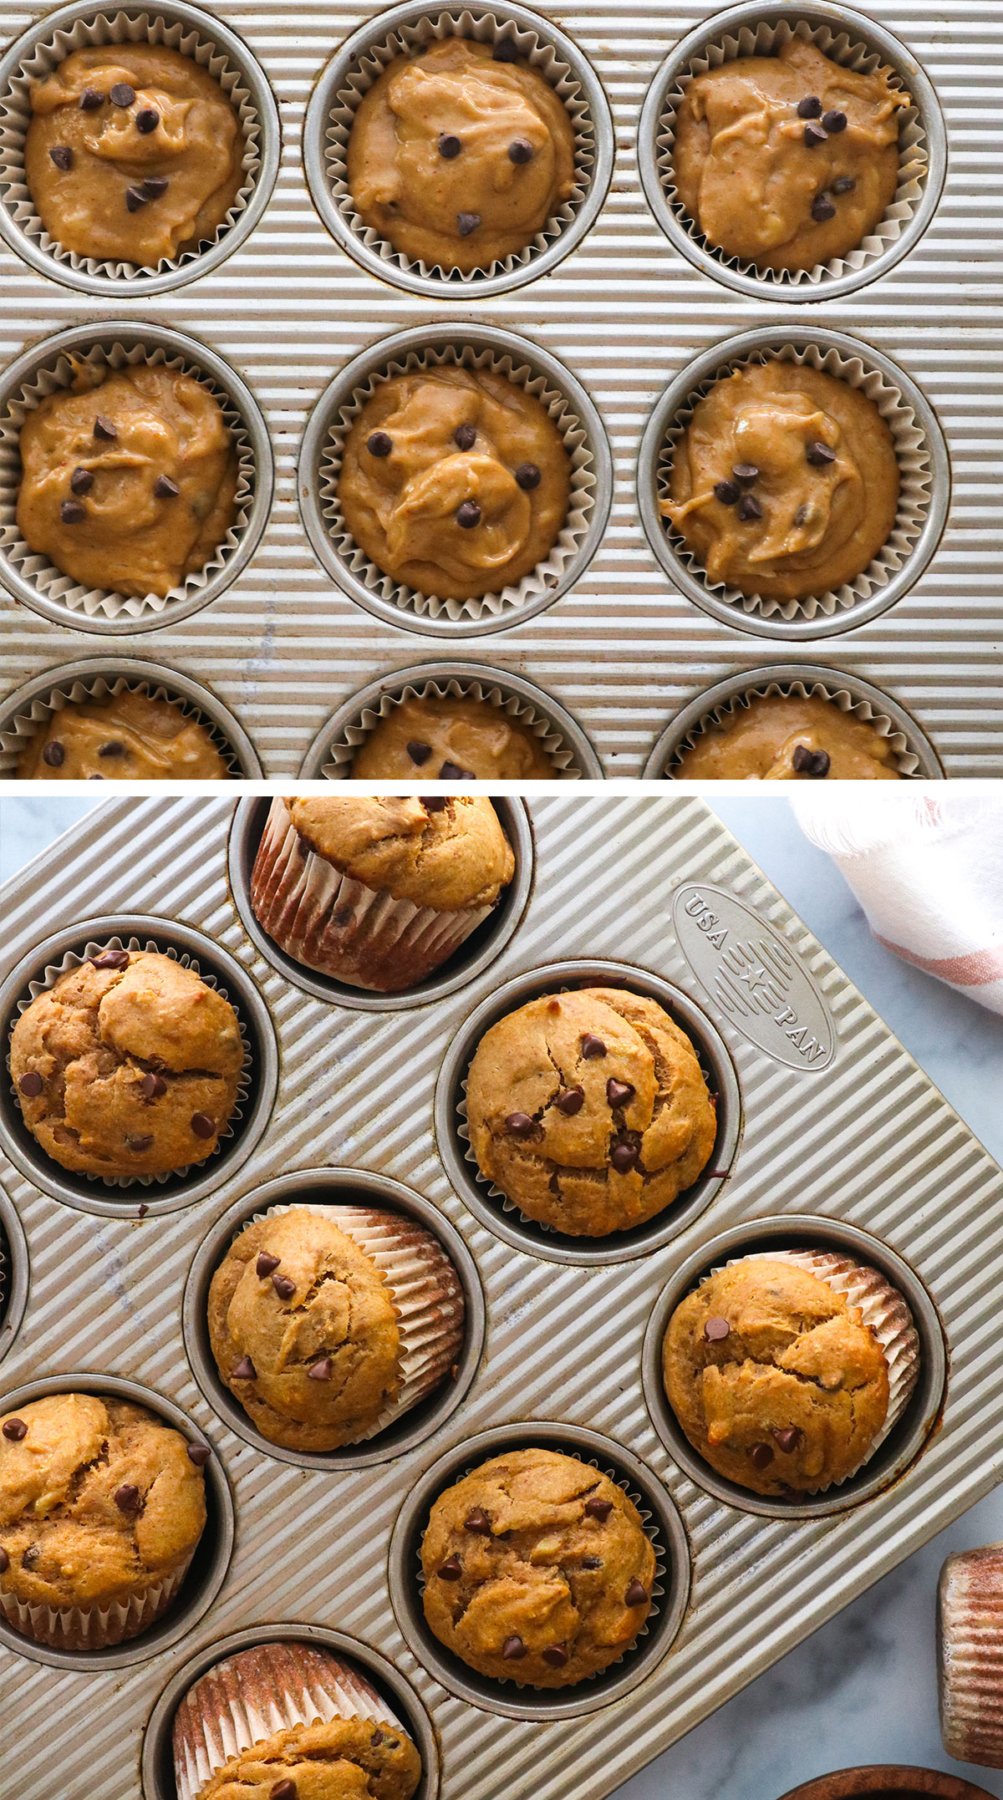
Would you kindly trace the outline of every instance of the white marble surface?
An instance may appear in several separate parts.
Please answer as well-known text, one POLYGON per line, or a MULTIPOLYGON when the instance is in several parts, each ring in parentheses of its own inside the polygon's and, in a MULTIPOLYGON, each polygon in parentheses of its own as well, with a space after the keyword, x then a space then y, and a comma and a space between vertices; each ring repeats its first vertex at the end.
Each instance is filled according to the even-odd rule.
MULTIPOLYGON (((775 1800, 799 1780, 853 1763, 898 1761, 958 1770, 941 1750, 937 1722, 934 1652, 934 1596, 940 1563, 949 1550, 1003 1538, 1003 1490, 913 1557, 621 1790, 623 1800, 775 1800)), ((807 845, 780 795, 717 799, 715 808, 994 1154, 1003 1161, 1003 1023, 899 962, 871 940, 853 898, 822 853, 807 845)), ((6 878, 85 811, 90 801, 3 798, 0 802, 0 877, 6 878)), ((1003 1774, 969 1770, 968 1774, 993 1795, 1003 1796, 1003 1774)))

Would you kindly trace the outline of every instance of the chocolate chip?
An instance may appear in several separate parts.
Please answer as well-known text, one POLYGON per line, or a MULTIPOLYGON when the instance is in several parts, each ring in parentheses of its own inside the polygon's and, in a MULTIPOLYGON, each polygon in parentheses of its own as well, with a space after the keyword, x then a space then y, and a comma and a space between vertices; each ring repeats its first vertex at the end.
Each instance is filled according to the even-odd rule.
POLYGON ((492 52, 493 60, 502 63, 512 63, 518 60, 519 52, 517 48, 511 40, 501 40, 495 44, 492 52))
POLYGON ((524 139, 516 139, 510 143, 508 151, 509 158, 512 163, 518 165, 525 165, 533 160, 535 153, 533 145, 524 139))
POLYGON ((100 758, 118 758, 125 754, 125 747, 120 741, 110 740, 101 744, 98 749, 97 754, 100 758))
POLYGON ((569 1660, 569 1653, 562 1645, 549 1646, 542 1651, 542 1659, 549 1665, 555 1668, 565 1667, 569 1660))
POLYGON ((93 967, 100 969, 125 969, 129 964, 130 956, 129 952, 123 949, 110 948, 89 959, 93 967))
POLYGON ((384 1740, 384 1732, 378 1728, 372 1734, 370 1740, 370 1745, 375 1748, 382 1744, 384 1740))
POLYGON ((142 190, 145 197, 149 200, 155 200, 161 198, 169 189, 169 179, 165 176, 153 176, 145 179, 142 184, 142 190))
POLYGON ((605 1043, 597 1036, 587 1032, 581 1039, 581 1051, 583 1058, 590 1060, 602 1058, 607 1054, 605 1043))
POLYGON ((836 217, 837 209, 826 194, 820 194, 814 201, 811 208, 811 216, 814 221, 820 223, 827 222, 836 217))
POLYGON ((585 1096, 583 1088, 577 1086, 570 1089, 561 1089, 557 1096, 555 1104, 562 1113, 568 1116, 573 1116, 580 1112, 585 1102, 585 1096))
POLYGON ((733 479, 742 486, 751 486, 759 479, 761 471, 756 465, 745 463, 734 466, 732 473, 733 479))
POLYGON ((477 527, 481 522, 482 514, 480 506, 476 501, 469 499, 462 502, 455 515, 457 524, 463 529, 468 530, 477 527))
POLYGON ((68 171, 73 167, 74 159, 72 148, 64 145, 57 145, 50 148, 49 153, 52 162, 61 171, 68 171))
POLYGON ((505 1124, 507 1131, 516 1138, 525 1140, 543 1138, 543 1128, 530 1116, 521 1112, 513 1112, 506 1117, 505 1124))
POLYGON ((367 449, 372 456, 379 459, 383 459, 389 456, 393 449, 393 440, 385 431, 378 431, 371 434, 367 441, 367 449))
POLYGON ((704 1331, 705 1339, 709 1342, 722 1342, 727 1339, 730 1334, 731 1328, 728 1321, 720 1317, 712 1317, 705 1322, 704 1331))
POLYGON ((462 1574, 462 1565, 458 1556, 454 1554, 447 1559, 440 1567, 438 1571, 439 1578, 448 1582, 460 1581, 462 1574))
POLYGON ((832 192, 838 196, 842 196, 855 190, 857 184, 856 179, 850 176, 843 176, 836 179, 832 184, 832 192))
POLYGON ((129 1515, 136 1515, 140 1512, 142 1505, 142 1496, 139 1488, 135 1484, 127 1483, 119 1487, 114 1494, 114 1501, 119 1510, 129 1515))
POLYGON ((797 773, 804 774, 813 779, 823 779, 828 776, 831 766, 831 758, 825 750, 812 751, 806 745, 798 744, 793 751, 792 766, 797 773))
POLYGON ((70 487, 73 494, 81 496, 89 493, 94 484, 94 476, 93 472, 83 467, 76 467, 73 472, 70 479, 70 487))
POLYGON ((113 104, 122 108, 126 108, 132 105, 136 97, 135 90, 132 86, 126 83, 116 83, 110 88, 108 97, 113 104))
POLYGON ((542 476, 540 468, 535 463, 525 462, 517 466, 515 473, 515 480, 520 489, 527 492, 534 491, 541 484, 542 476))
POLYGON ((468 1514, 464 1522, 465 1529, 475 1534, 489 1537, 491 1533, 491 1523, 487 1514, 481 1507, 475 1507, 468 1514))
POLYGON ((18 1083, 19 1090, 25 1097, 37 1097, 43 1090, 44 1084, 42 1076, 36 1071, 28 1071, 20 1077, 18 1083))
POLYGON ((823 127, 829 135, 839 135, 847 129, 848 123, 848 116, 840 110, 833 109, 825 113, 822 119, 823 127))
POLYGON ((607 1101, 612 1108, 622 1107, 629 1103, 636 1091, 633 1085, 619 1081, 612 1077, 607 1081, 606 1090, 607 1101))
POLYGON ((584 1570, 593 1571, 600 1570, 603 1566, 603 1562, 601 1558, 594 1556, 583 1557, 581 1566, 584 1570))
POLYGON ((186 1446, 188 1458, 196 1468, 204 1468, 209 1463, 212 1453, 208 1445, 198 1442, 192 1442, 186 1446))
POLYGON ((5 1420, 2 1427, 2 1434, 9 1442, 20 1442, 26 1437, 28 1428, 24 1421, 16 1417, 5 1420))
POLYGON ((442 133, 438 141, 438 148, 440 156, 446 160, 453 160, 461 154, 463 148, 461 139, 453 133, 442 133))
POLYGON ((298 1787, 295 1781, 289 1778, 285 1778, 273 1784, 269 1791, 271 1800, 298 1800, 298 1787))
POLYGON ((807 446, 806 457, 809 464, 815 467, 829 467, 837 461, 837 453, 827 444, 820 440, 815 440, 807 446))
POLYGON ((822 123, 811 121, 804 127, 804 144, 810 149, 815 149, 828 141, 828 135, 822 123))
POLYGON ((333 1361, 329 1356, 320 1359, 307 1369, 307 1378, 317 1382, 325 1382, 330 1380, 333 1372, 333 1361))
POLYGON ((140 210, 147 202, 147 197, 141 187, 131 186, 125 190, 125 201, 127 209, 131 213, 140 210))
POLYGON ((135 1154, 145 1154, 153 1145, 154 1139, 152 1134, 126 1134, 124 1141, 127 1148, 135 1154))
POLYGON ((86 88, 81 93, 79 101, 79 108, 85 112, 98 110, 104 104, 104 96, 100 91, 94 88, 86 88))
POLYGON ((757 498, 751 494, 745 494, 740 500, 737 511, 738 518, 743 522, 752 522, 761 520, 763 516, 763 507, 757 498))
POLYGON ((38 1562, 40 1553, 39 1549, 37 1545, 30 1545, 24 1552, 21 1559, 22 1568, 30 1569, 34 1568, 38 1562))
POLYGON ((627 1607, 635 1607, 646 1603, 649 1597, 647 1589, 639 1579, 635 1578, 628 1584, 624 1597, 627 1607))
POLYGON ((753 1446, 749 1453, 750 1460, 755 1468, 761 1471, 765 1469, 773 1462, 774 1454, 772 1447, 765 1443, 760 1443, 753 1446))
POLYGON ((167 1091, 167 1084, 163 1077, 152 1071, 145 1074, 140 1085, 143 1099, 151 1100, 161 1096, 167 1091))
POLYGON ((819 119, 823 111, 823 104, 821 98, 817 96, 807 96, 799 102, 797 109, 798 116, 806 120, 819 119))
POLYGON ((615 1143, 610 1154, 610 1162, 614 1170, 621 1174, 626 1174, 636 1167, 640 1153, 640 1145, 635 1141, 625 1138, 615 1143))
POLYGON ((43 749, 42 760, 48 767, 61 767, 65 761, 65 748, 59 740, 53 740, 43 749))
POLYGON ((771 1434, 781 1450, 786 1454, 791 1454, 798 1448, 803 1440, 803 1433, 799 1428, 791 1426, 772 1430, 771 1434))
POLYGON ((477 428, 471 423, 461 423, 453 433, 454 441, 461 451, 468 451, 472 449, 477 439, 477 428))
POLYGON ((137 130, 143 135, 149 135, 155 130, 160 121, 160 114, 154 108, 143 108, 136 115, 135 122, 137 130))
POLYGON ((78 500, 64 500, 60 507, 60 517, 63 524, 70 525, 77 524, 83 521, 86 516, 86 509, 78 500))
POLYGON ((481 224, 481 215, 471 212, 461 211, 457 216, 457 225, 460 236, 465 238, 478 229, 481 224))
POLYGON ((416 766, 422 766, 428 761, 432 754, 432 746, 428 744, 414 740, 410 740, 405 747, 409 758, 416 766))
POLYGON ((240 1381, 247 1380, 254 1381, 257 1377, 257 1372, 250 1356, 245 1355, 240 1358, 231 1372, 231 1379, 240 1381))
POLYGON ((285 1275, 276 1274, 272 1275, 272 1284, 275 1292, 280 1299, 285 1300, 291 1299, 296 1291, 296 1284, 294 1280, 285 1275))
POLYGON ((0 1574, 4 1573, 8 1570, 10 1561, 7 1551, 0 1546, 0 1574))
POLYGON ((584 1511, 587 1516, 594 1517, 604 1523, 613 1511, 613 1502, 594 1496, 585 1501, 584 1511))
POLYGON ((178 484, 166 475, 162 474, 156 478, 153 487, 154 496, 159 499, 165 499, 177 497, 180 491, 178 484))
POLYGON ((265 1279, 280 1265, 281 1259, 273 1254, 266 1251, 260 1251, 257 1257, 255 1267, 256 1273, 259 1279, 265 1279))
POLYGON ((449 803, 448 797, 426 796, 420 796, 420 802, 429 813, 435 813, 446 810, 449 803))
POLYGON ((190 1126, 193 1134, 202 1140, 208 1140, 216 1136, 216 1127, 214 1121, 206 1114, 202 1112, 197 1112, 191 1117, 190 1126))
POLYGON ((141 1219, 148 1215, 149 1207, 146 1203, 141 1203, 137 1209, 137 1217, 141 1219))
POLYGON ((504 1641, 502 1648, 502 1660, 522 1660, 526 1654, 526 1647, 521 1637, 514 1633, 504 1641))
POLYGON ((730 507, 737 505, 741 497, 741 491, 739 486, 735 481, 723 480, 715 484, 713 491, 715 497, 723 506, 730 507))

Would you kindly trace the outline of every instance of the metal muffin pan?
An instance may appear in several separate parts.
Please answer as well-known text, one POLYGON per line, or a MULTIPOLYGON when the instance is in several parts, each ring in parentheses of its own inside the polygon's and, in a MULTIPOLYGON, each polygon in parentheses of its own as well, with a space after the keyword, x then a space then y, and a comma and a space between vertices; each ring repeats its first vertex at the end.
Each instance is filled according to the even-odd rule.
POLYGON ((29 1281, 29 1262, 27 1241, 17 1212, 4 1189, 0 1186, 0 1246, 5 1262, 3 1277, 3 1291, 0 1297, 0 1360, 4 1356, 14 1342, 22 1321, 27 1301, 29 1281))
MULTIPOLYGON (((640 112, 657 74, 680 40, 718 15, 710 0, 682 0, 668 11, 659 0, 575 0, 560 12, 560 28, 592 68, 609 100, 616 135, 613 180, 595 223, 551 271, 503 295, 468 298, 450 284, 441 299, 406 292, 364 269, 335 242, 313 206, 305 173, 303 131, 311 96, 348 37, 376 19, 364 0, 279 0, 265 12, 243 0, 219 0, 212 10, 257 60, 282 112, 283 143, 276 187, 260 223, 224 261, 166 297, 122 299, 191 334, 240 371, 262 408, 276 458, 276 490, 268 528, 250 565, 199 615, 157 628, 156 643, 170 665, 205 683, 246 725, 269 776, 292 778, 331 712, 371 681, 415 663, 412 633, 363 611, 316 561, 299 520, 296 467, 306 421, 324 388, 352 358, 390 334, 455 318, 514 331, 555 356, 593 396, 614 450, 612 510, 603 540, 587 569, 553 606, 506 631, 436 646, 529 678, 566 708, 588 734, 609 776, 638 776, 665 722, 717 679, 758 661, 756 639, 705 613, 668 579, 637 520, 636 477, 641 435, 655 405, 679 371, 741 330, 812 317, 885 353, 918 383, 943 422, 953 475, 951 516, 936 556, 916 585, 890 611, 831 640, 836 666, 871 682, 906 708, 929 735, 948 777, 1000 774, 1003 721, 995 670, 1003 613, 1003 554, 992 505, 1003 381, 1003 336, 997 299, 1003 277, 1003 174, 997 164, 998 98, 1003 78, 1003 17, 995 0, 956 0, 947 37, 940 12, 894 0, 867 0, 870 21, 903 43, 907 64, 927 74, 944 116, 949 155, 943 194, 928 227, 898 264, 863 288, 805 308, 782 296, 736 293, 671 246, 644 195, 636 163, 640 112)), ((19 356, 28 340, 95 317, 91 303, 0 245, 0 362, 19 356)), ((67 656, 66 627, 1 597, 0 696, 67 656)), ((0 9, 0 34, 12 39, 31 23, 27 11, 0 9)), ((149 655, 150 641, 127 625, 121 649, 149 655)), ((797 639, 776 639, 777 657, 803 660, 797 639)), ((79 654, 101 651, 101 635, 84 631, 79 654)))
POLYGON ((111 1371, 174 1403, 212 1445, 234 1494, 238 1531, 226 1579, 209 1612, 189 1624, 170 1649, 90 1681, 0 1645, 0 1686, 19 1731, 0 1738, 0 1791, 41 1800, 108 1800, 170 1800, 166 1724, 181 1687, 237 1640, 333 1630, 389 1662, 439 1741, 442 1800, 490 1800, 530 1791, 541 1800, 599 1800, 990 1488, 1003 1450, 995 1296, 1003 1279, 1003 1246, 985 1224, 1003 1206, 1003 1174, 703 802, 682 793, 593 797, 573 791, 534 800, 535 888, 520 928, 492 964, 434 1002, 374 1015, 307 993, 257 950, 233 901, 228 856, 232 799, 118 799, 97 810, 1 892, 5 967, 37 962, 39 939, 98 911, 174 916, 242 967, 260 991, 278 1041, 279 1091, 264 1133, 241 1170, 169 1213, 100 1218, 56 1199, 0 1151, 0 1175, 30 1241, 28 1308, 0 1369, 2 1391, 67 1370, 111 1371), (488 1226, 450 1179, 433 1127, 442 1062, 498 987, 578 955, 666 981, 721 1033, 741 1092, 745 1128, 726 1180, 675 1241, 614 1263, 558 1262, 488 1226), (194 1262, 224 1221, 252 1210, 264 1183, 309 1174, 325 1163, 405 1186, 466 1242, 484 1298, 487 1335, 471 1387, 426 1438, 379 1464, 330 1470, 301 1467, 255 1447, 196 1380, 183 1300, 194 1262), (934 1422, 938 1331, 951 1359, 946 1405, 901 1474, 823 1517, 765 1517, 694 1477, 662 1439, 643 1379, 645 1330, 672 1283, 700 1270, 736 1232, 747 1246, 783 1220, 800 1240, 806 1214, 823 1238, 856 1227, 874 1260, 904 1286, 926 1331, 927 1425, 934 1422), (669 1567, 693 1580, 679 1630, 623 1659, 627 1696, 573 1690, 555 1697, 564 1717, 545 1717, 505 1688, 461 1694, 457 1669, 443 1682, 419 1637, 415 1584, 399 1551, 419 1526, 409 1497, 502 1440, 539 1441, 553 1432, 589 1459, 590 1432, 613 1445, 627 1478, 635 1458, 643 1492, 666 1496, 686 1535, 669 1567))

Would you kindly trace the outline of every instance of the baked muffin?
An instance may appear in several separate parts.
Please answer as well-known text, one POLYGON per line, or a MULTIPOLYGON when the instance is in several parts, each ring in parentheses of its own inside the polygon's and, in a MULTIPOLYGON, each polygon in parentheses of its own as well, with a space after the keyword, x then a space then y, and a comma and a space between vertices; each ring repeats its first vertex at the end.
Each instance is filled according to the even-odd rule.
POLYGON ((188 1445, 180 1433, 144 1408, 113 1397, 79 1393, 56 1393, 25 1405, 0 1420, 0 1608, 9 1624, 36 1642, 68 1650, 100 1649, 135 1637, 147 1629, 175 1600, 205 1527, 204 1445, 188 1445))
POLYGON ((711 1158, 716 1136, 716 1109, 691 1040, 655 1000, 619 988, 589 988, 541 996, 502 1018, 481 1039, 469 1070, 466 1099, 470 1143, 481 1175, 501 1191, 524 1216, 569 1235, 595 1237, 637 1226, 664 1210, 695 1182, 711 1158))
POLYGON ((491 913, 516 870, 513 853, 489 798, 472 797, 354 797, 274 799, 251 874, 251 902, 262 929, 293 959, 352 986, 384 992, 407 991, 439 967, 491 913))
POLYGON ((66 702, 27 740, 16 762, 18 780, 83 779, 146 780, 229 780, 230 770, 207 727, 172 700, 137 689, 125 689, 105 697, 66 702))
POLYGON ((362 407, 347 437, 337 491, 348 532, 370 560, 386 575, 424 594, 446 599, 477 599, 520 581, 549 556, 567 519, 571 468, 561 433, 543 404, 525 388, 488 370, 441 364, 381 381, 362 407))
POLYGON ((944 1561, 939 1587, 938 1634, 941 1731, 946 1751, 959 1761, 1003 1769, 1003 1547, 997 1544, 954 1554, 944 1561))
POLYGON ((872 234, 892 205, 899 182, 900 115, 912 103, 884 68, 860 74, 835 62, 812 44, 795 37, 776 54, 738 57, 695 77, 687 86, 676 117, 673 170, 678 197, 710 246, 765 270, 808 271, 851 254, 872 234))
POLYGON ((899 780, 895 749, 876 727, 817 694, 804 698, 791 695, 752 695, 719 719, 699 731, 691 748, 685 750, 671 771, 674 780, 899 780))
POLYGON ((205 567, 236 520, 237 456, 221 407, 212 393, 193 377, 162 365, 139 363, 115 371, 80 363, 73 386, 55 390, 27 413, 20 434, 21 479, 17 503, 17 526, 29 548, 86 589, 105 589, 133 597, 164 596, 205 567))
POLYGON ((371 1438, 420 1402, 445 1379, 459 1356, 464 1334, 464 1299, 457 1273, 433 1234, 407 1217, 364 1206, 294 1206, 245 1226, 211 1279, 208 1307, 210 1343, 221 1378, 268 1441, 299 1451, 322 1452, 371 1438))
POLYGON ((634 1502, 612 1478, 572 1456, 535 1448, 507 1452, 480 1465, 444 1492, 433 1505, 421 1545, 424 1614, 430 1629, 444 1646, 481 1675, 540 1688, 563 1688, 589 1678, 619 1659, 638 1637, 650 1613, 656 1569, 655 1552, 634 1502))
POLYGON ((25 142, 25 176, 31 200, 48 236, 62 248, 88 259, 122 261, 148 269, 215 238, 242 187, 243 138, 237 114, 215 78, 191 58, 165 46, 129 43, 74 50, 51 74, 31 87, 32 116, 25 142))
POLYGON ((448 272, 486 269, 529 248, 575 190, 575 143, 572 123, 561 97, 529 62, 509 54, 508 47, 486 45, 458 36, 435 42, 419 55, 395 57, 364 97, 355 116, 348 144, 348 183, 356 210, 366 225, 408 258, 448 272))
POLYGON ((557 773, 535 732, 491 701, 433 696, 401 698, 376 724, 352 756, 351 778, 409 780, 420 771, 422 779, 553 779, 557 773))
POLYGON ((891 536, 899 504, 900 478, 893 434, 866 392, 810 366, 773 358, 744 366, 719 380, 698 403, 673 455, 669 496, 661 510, 715 585, 725 583, 747 596, 784 601, 818 597, 851 582, 867 569, 891 536))
POLYGON ((47 1155, 66 1169, 110 1180, 166 1176, 202 1162, 213 1153, 235 1110, 244 1054, 236 1013, 227 999, 189 968, 161 953, 108 948, 69 970, 37 995, 18 1017, 11 1036, 10 1072, 26 1125, 47 1155))
POLYGON ((275 1641, 241 1651, 208 1670, 183 1697, 172 1727, 177 1800, 411 1800, 422 1774, 418 1750, 388 1704, 354 1666, 311 1644, 275 1641))
POLYGON ((834 1252, 779 1252, 743 1258, 711 1273, 673 1312, 663 1344, 663 1377, 667 1396, 686 1439, 718 1474, 759 1495, 816 1494, 847 1480, 870 1459, 905 1409, 919 1373, 919 1341, 904 1297, 875 1270, 834 1252))

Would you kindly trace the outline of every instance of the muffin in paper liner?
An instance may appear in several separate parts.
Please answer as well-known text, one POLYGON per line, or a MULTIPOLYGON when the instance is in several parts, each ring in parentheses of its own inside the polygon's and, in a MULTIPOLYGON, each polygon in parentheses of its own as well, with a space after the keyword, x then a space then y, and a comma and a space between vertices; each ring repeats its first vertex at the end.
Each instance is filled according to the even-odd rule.
POLYGON ((14 229, 14 241, 21 237, 56 265, 49 273, 106 278, 108 284, 142 282, 144 277, 175 272, 179 281, 196 276, 205 251, 231 236, 239 243, 234 227, 248 208, 262 172, 265 129, 278 129, 265 119, 239 64, 209 35, 214 22, 206 15, 194 14, 191 20, 176 18, 142 6, 105 10, 94 0, 73 17, 43 22, 30 33, 21 62, 0 101, 0 201, 14 229), (31 91, 34 84, 50 75, 72 53, 81 49, 140 43, 177 50, 214 77, 237 115, 244 137, 243 178, 237 197, 211 242, 206 241, 174 258, 164 258, 154 267, 89 257, 65 249, 46 232, 34 207, 25 176, 24 158, 25 138, 32 117, 31 91))
POLYGON ((557 598, 566 568, 598 534, 601 523, 598 467, 584 422, 576 415, 571 380, 563 390, 531 364, 533 346, 516 340, 508 351, 444 341, 437 347, 402 347, 385 361, 378 346, 374 349, 368 374, 362 378, 350 399, 328 417, 315 479, 322 523, 340 564, 375 595, 402 612, 433 619, 466 620, 510 618, 514 624, 521 614, 557 598), (477 599, 445 599, 423 594, 380 570, 355 543, 345 521, 338 492, 345 443, 356 418, 383 380, 447 365, 488 371, 521 387, 543 405, 561 434, 569 461, 570 492, 567 516, 556 541, 545 560, 518 582, 477 599))
POLYGON ((953 1554, 944 1561, 939 1587, 938 1636, 941 1731, 945 1750, 957 1760, 994 1768, 1003 1768, 1003 1545, 997 1544, 953 1554))
MULTIPOLYGON (((188 356, 161 340, 155 327, 122 327, 124 341, 96 342, 79 356, 54 341, 47 351, 45 344, 38 347, 32 373, 24 379, 18 391, 7 395, 0 420, 0 561, 8 566, 41 597, 75 615, 80 622, 128 618, 139 622, 152 616, 168 624, 173 608, 214 586, 240 550, 251 523, 251 511, 260 478, 248 424, 232 398, 188 356), (199 382, 219 404, 237 456, 236 515, 222 542, 204 567, 170 590, 166 596, 128 597, 110 589, 86 588, 29 547, 20 534, 15 516, 22 473, 19 449, 20 432, 26 417, 45 397, 72 384, 76 371, 85 366, 105 367, 116 371, 142 363, 186 374, 199 382)), ((95 327, 96 339, 103 328, 95 327)))
POLYGON ((788 621, 829 618, 867 602, 904 570, 914 555, 933 503, 934 471, 931 445, 908 399, 870 358, 866 345, 861 344, 859 355, 850 356, 827 339, 824 330, 815 342, 764 343, 760 349, 729 357, 723 344, 720 364, 690 395, 671 420, 658 454, 655 473, 657 507, 670 498, 670 479, 674 457, 700 401, 720 381, 740 369, 773 360, 805 365, 863 391, 876 407, 892 434, 901 480, 896 524, 881 551, 855 580, 825 594, 792 601, 745 594, 723 582, 712 582, 695 553, 664 516, 660 526, 674 557, 707 594, 747 614, 788 621))
POLYGON ((297 961, 352 986, 379 992, 400 992, 410 989, 443 964, 495 909, 489 905, 444 911, 396 899, 344 874, 303 844, 283 797, 273 798, 252 871, 251 904, 259 924, 280 949, 297 961))
POLYGON ((178 1800, 197 1800, 218 1770, 235 1757, 270 1738, 301 1725, 360 1719, 407 1734, 406 1729, 382 1696, 355 1667, 310 1644, 290 1641, 267 1643, 239 1652, 206 1671, 185 1695, 176 1712, 173 1731, 174 1761, 178 1800))
POLYGON ((0 1609, 9 1625, 26 1637, 50 1647, 68 1651, 95 1651, 131 1640, 146 1631, 170 1607, 181 1587, 191 1565, 191 1558, 174 1574, 130 1595, 128 1600, 106 1606, 55 1608, 24 1603, 0 1588, 0 1609))
POLYGON ((600 129, 611 129, 608 119, 598 119, 571 60, 574 50, 559 31, 521 10, 512 13, 502 4, 447 7, 417 15, 412 7, 392 8, 373 21, 344 81, 327 103, 323 137, 323 167, 319 174, 342 221, 345 232, 391 282, 397 270, 413 274, 433 293, 456 289, 474 297, 486 278, 524 271, 524 280, 533 277, 534 265, 586 213, 588 224, 604 198, 597 180, 600 129), (468 272, 412 259, 387 241, 356 212, 347 176, 348 142, 359 104, 391 61, 403 54, 418 54, 435 42, 455 35, 484 44, 504 42, 541 75, 565 104, 575 135, 575 190, 526 249, 468 272))
MULTIPOLYGON (((255 771, 244 769, 237 751, 227 738, 219 722, 207 712, 203 712, 191 698, 173 687, 168 673, 164 679, 105 672, 96 667, 91 674, 76 673, 70 681, 60 681, 58 668, 52 671, 52 687, 46 694, 35 696, 11 716, 4 717, 4 709, 0 709, 0 779, 17 780, 17 762, 31 739, 45 728, 51 717, 69 705, 114 697, 125 691, 138 692, 153 699, 169 701, 181 711, 185 718, 202 726, 227 765, 230 780, 241 780, 255 771)), ((59 769, 53 769, 49 778, 60 779, 59 769)))
POLYGON ((642 146, 642 157, 648 156, 664 205, 669 208, 681 231, 716 265, 776 290, 778 297, 825 297, 826 285, 846 275, 879 273, 921 205, 930 173, 930 148, 924 116, 915 102, 901 113, 899 149, 900 171, 896 193, 880 225, 856 250, 810 270, 770 270, 728 253, 708 241, 686 210, 674 184, 675 117, 691 79, 739 58, 773 55, 795 39, 811 43, 831 60, 860 73, 886 72, 899 90, 908 89, 907 81, 874 49, 859 40, 849 24, 841 27, 797 16, 797 6, 790 8, 794 15, 737 23, 731 31, 715 31, 713 18, 708 21, 704 46, 668 86, 653 126, 654 141, 642 146))
POLYGON ((757 681, 754 672, 750 674, 748 686, 742 692, 712 708, 676 743, 669 759, 660 773, 665 780, 683 779, 676 771, 685 752, 694 747, 699 738, 715 724, 725 730, 752 698, 790 695, 802 699, 816 697, 831 701, 842 712, 871 725, 880 736, 890 744, 900 779, 923 778, 926 774, 919 757, 905 734, 888 715, 877 712, 872 701, 839 684, 837 675, 827 682, 821 678, 757 681))
MULTIPOLYGON (((217 1137, 212 1151, 201 1164, 183 1167, 163 1175, 138 1175, 130 1177, 73 1172, 72 1179, 127 1191, 137 1188, 152 1189, 183 1176, 193 1167, 209 1169, 225 1143, 233 1138, 248 1103, 253 1071, 253 1061, 246 1023, 241 1014, 239 1003, 209 970, 202 969, 197 958, 186 952, 179 952, 167 941, 143 940, 135 936, 123 937, 114 933, 105 938, 89 940, 81 951, 68 951, 58 964, 46 965, 43 974, 29 981, 27 996, 19 1000, 16 1010, 19 1017, 38 995, 54 986, 61 976, 108 949, 122 949, 132 952, 144 951, 166 955, 193 971, 206 985, 214 988, 230 1003, 236 1015, 244 1054, 243 1067, 237 1081, 237 1100, 228 1121, 217 1137)), ((16 1088, 10 1083, 9 1052, 5 1050, 4 1073, 19 1113, 20 1103, 16 1088)), ((14 1019, 7 1021, 6 1036, 9 1044, 14 1019)), ((39 1144, 39 1153, 48 1163, 49 1159, 39 1144)))

